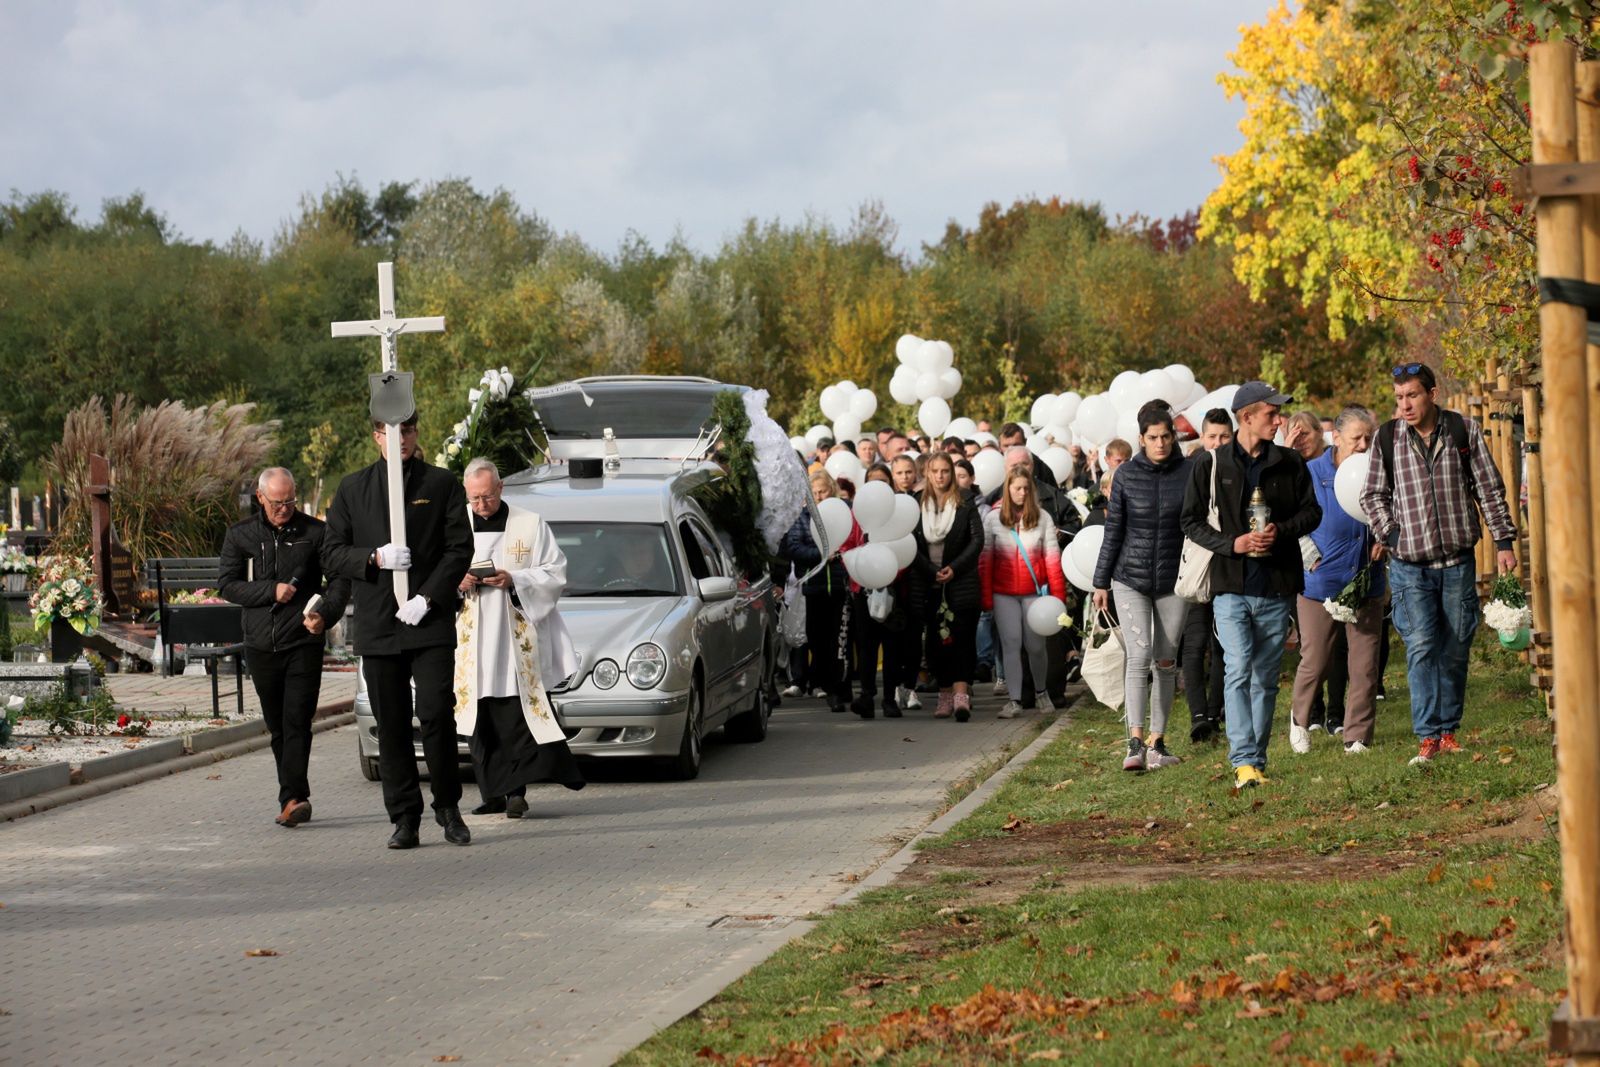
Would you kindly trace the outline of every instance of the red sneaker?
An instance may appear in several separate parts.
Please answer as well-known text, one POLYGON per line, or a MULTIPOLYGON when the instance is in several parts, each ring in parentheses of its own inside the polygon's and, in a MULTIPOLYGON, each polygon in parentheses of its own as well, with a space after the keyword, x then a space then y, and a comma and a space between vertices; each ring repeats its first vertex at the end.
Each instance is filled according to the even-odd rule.
POLYGON ((1451 754, 1464 752, 1464 748, 1458 741, 1453 733, 1444 733, 1438 742, 1438 751, 1441 753, 1447 753, 1451 754))
POLYGON ((1421 742, 1418 755, 1412 758, 1408 763, 1413 766, 1430 764, 1440 751, 1440 740, 1435 738, 1427 738, 1421 742))

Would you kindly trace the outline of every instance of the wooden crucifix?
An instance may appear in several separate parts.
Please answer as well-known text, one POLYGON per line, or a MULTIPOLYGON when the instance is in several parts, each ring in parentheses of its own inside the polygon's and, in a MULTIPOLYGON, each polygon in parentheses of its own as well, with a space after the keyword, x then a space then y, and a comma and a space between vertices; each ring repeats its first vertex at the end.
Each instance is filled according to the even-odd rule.
MULTIPOLYGON (((401 333, 443 332, 446 328, 443 316, 407 318, 396 318, 392 262, 380 262, 378 266, 379 296, 379 319, 331 323, 333 337, 378 337, 381 342, 381 373, 369 376, 373 417, 384 421, 385 429, 390 541, 397 546, 406 546, 400 424, 415 412, 399 411, 392 399, 399 395, 411 396, 412 375, 399 371, 395 341, 401 333)), ((393 571, 394 594, 397 606, 403 606, 409 598, 408 578, 404 571, 393 571)))

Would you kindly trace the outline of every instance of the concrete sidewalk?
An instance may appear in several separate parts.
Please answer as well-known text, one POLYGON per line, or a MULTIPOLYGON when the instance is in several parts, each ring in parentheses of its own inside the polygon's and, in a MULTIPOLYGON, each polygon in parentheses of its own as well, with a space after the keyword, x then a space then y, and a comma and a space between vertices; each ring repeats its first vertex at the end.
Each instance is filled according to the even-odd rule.
MULTIPOLYGON (((164 677, 156 673, 110 673, 103 679, 117 704, 125 709, 153 716, 190 715, 207 715, 211 709, 211 678, 204 675, 187 675, 164 677)), ((357 672, 351 671, 324 671, 319 706, 353 700, 357 685, 357 672)), ((235 714, 237 705, 233 696, 234 675, 226 669, 219 681, 221 711, 230 716, 235 714)), ((243 680, 244 708, 247 717, 260 717, 261 709, 251 679, 246 675, 243 680)))

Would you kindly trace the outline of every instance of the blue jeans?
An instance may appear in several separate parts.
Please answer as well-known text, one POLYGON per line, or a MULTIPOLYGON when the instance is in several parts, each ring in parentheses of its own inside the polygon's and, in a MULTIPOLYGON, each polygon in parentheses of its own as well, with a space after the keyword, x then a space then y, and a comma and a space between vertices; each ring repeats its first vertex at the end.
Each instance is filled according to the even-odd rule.
POLYGON ((1464 696, 1471 645, 1480 619, 1474 560, 1469 560, 1450 567, 1435 570, 1393 559, 1389 565, 1394 624, 1405 644, 1414 734, 1423 740, 1458 731, 1464 714, 1464 696))
POLYGON ((982 612, 978 618, 976 634, 976 663, 993 669, 997 659, 995 647, 993 617, 991 612, 982 612))
POLYGON ((1293 611, 1294 596, 1255 597, 1238 594, 1217 594, 1212 605, 1216 636, 1223 650, 1225 723, 1231 764, 1235 767, 1251 765, 1264 770, 1277 695, 1285 643, 1293 611))

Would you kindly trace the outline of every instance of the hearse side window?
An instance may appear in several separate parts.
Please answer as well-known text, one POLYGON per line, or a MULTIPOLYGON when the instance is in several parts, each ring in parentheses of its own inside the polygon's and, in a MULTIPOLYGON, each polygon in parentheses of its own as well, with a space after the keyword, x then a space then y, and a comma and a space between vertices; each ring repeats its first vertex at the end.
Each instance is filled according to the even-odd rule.
POLYGON ((716 555, 708 553, 693 525, 687 519, 679 522, 680 537, 691 575, 696 580, 716 576, 714 560, 716 555))

